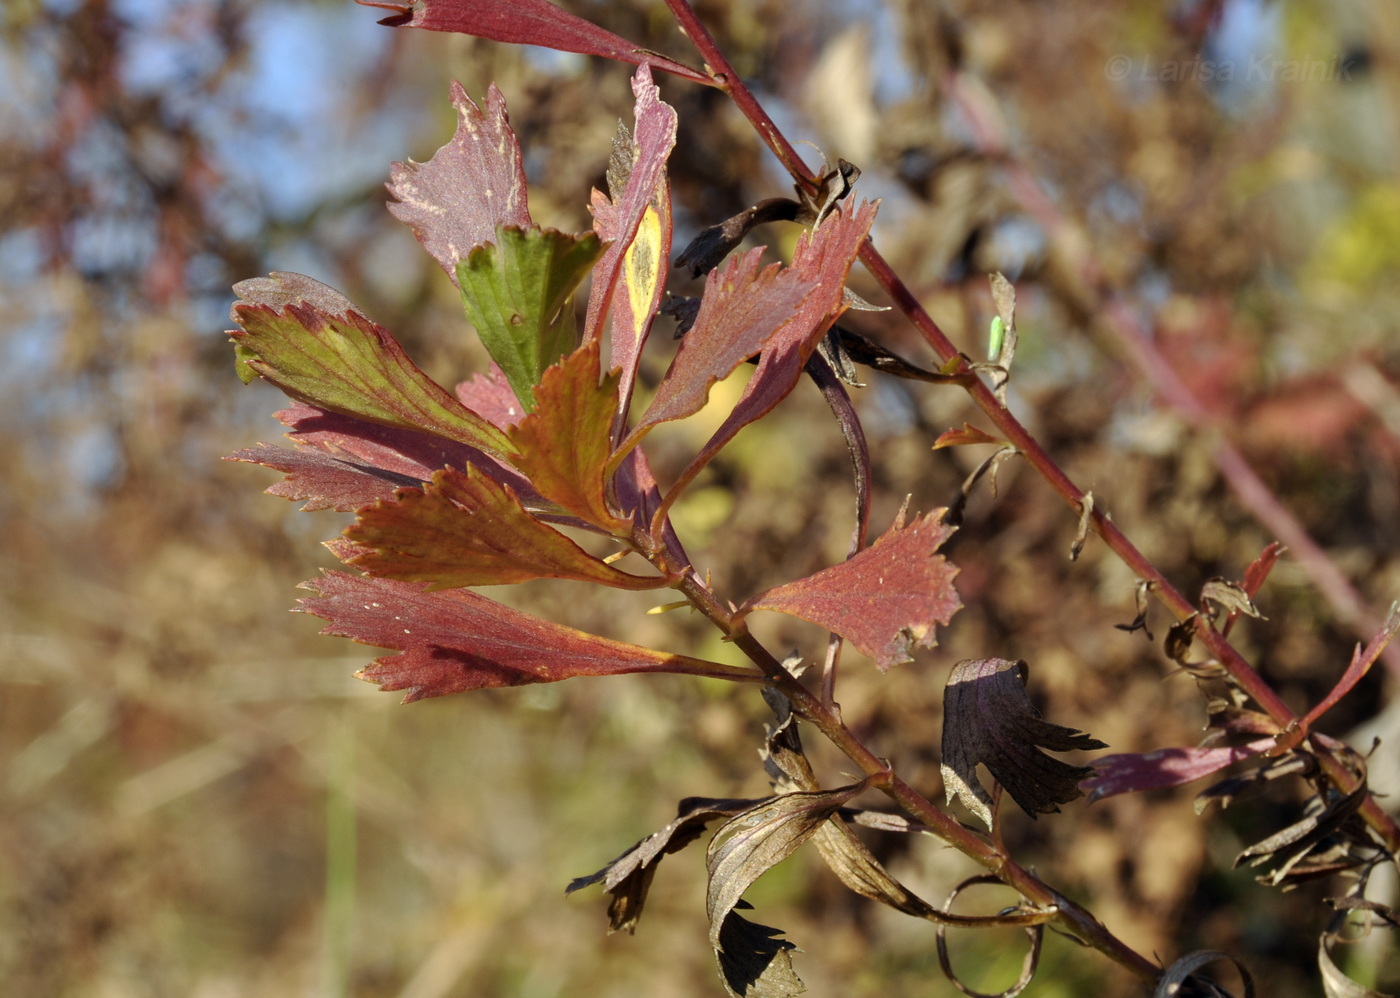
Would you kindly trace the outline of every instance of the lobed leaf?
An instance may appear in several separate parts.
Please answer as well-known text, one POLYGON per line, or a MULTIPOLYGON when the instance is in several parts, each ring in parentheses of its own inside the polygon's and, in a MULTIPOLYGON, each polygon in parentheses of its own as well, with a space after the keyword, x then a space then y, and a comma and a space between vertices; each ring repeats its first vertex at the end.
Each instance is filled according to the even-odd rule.
POLYGON ((757 610, 771 610, 800 617, 841 635, 874 660, 882 670, 909 659, 913 647, 930 648, 936 644, 935 624, 947 625, 962 605, 952 582, 959 570, 936 551, 956 529, 940 521, 944 510, 935 510, 905 527, 902 513, 893 526, 870 546, 844 562, 800 580, 771 589, 748 600, 741 609, 741 615, 757 610))
POLYGON ((639 426, 638 430, 698 413, 705 404, 711 387, 731 374, 740 364, 761 351, 781 328, 790 323, 800 304, 816 290, 813 283, 804 279, 793 269, 774 264, 762 268, 762 248, 756 248, 709 274, 694 325, 689 329, 639 426))
POLYGON ((302 585, 318 595, 301 601, 300 609, 328 620, 322 633, 351 638, 357 642, 399 650, 399 654, 380 657, 356 675, 387 691, 408 690, 404 702, 478 689, 554 682, 578 676, 597 676, 647 672, 688 674, 745 681, 760 679, 752 670, 665 653, 601 637, 538 618, 467 590, 430 591, 421 583, 369 578, 331 571, 302 585))
POLYGON ((1093 768, 1070 766, 1039 751, 1041 747, 1056 751, 1103 748, 1105 744, 1086 734, 1042 720, 1025 693, 1026 663, 1001 659, 982 659, 959 662, 952 671, 945 688, 942 774, 949 803, 956 796, 991 828, 991 798, 976 777, 976 766, 982 762, 1028 815, 1059 811, 1059 806, 1083 795, 1077 784, 1093 774, 1093 768))
POLYGON ((623 589, 642 590, 668 585, 671 580, 664 576, 640 577, 618 570, 589 554, 563 534, 528 513, 510 488, 500 484, 470 465, 465 472, 452 468, 440 469, 422 489, 402 489, 394 499, 365 508, 343 536, 362 551, 351 559, 353 565, 379 577, 429 583, 429 590, 470 586, 514 583, 545 577, 595 582, 623 589))
POLYGON ((843 285, 855 259, 866 240, 879 203, 865 202, 853 210, 844 205, 830 212, 823 223, 800 238, 791 269, 797 282, 812 282, 811 292, 804 295, 787 321, 781 324, 764 346, 756 370, 734 410, 677 481, 684 485, 745 426, 767 414, 795 388, 807 363, 825 333, 847 306, 843 285))
POLYGON ((411 227, 416 237, 456 283, 458 262, 477 246, 493 241, 500 226, 531 227, 523 160, 517 140, 510 126, 504 97, 494 84, 488 89, 484 112, 455 80, 450 85, 451 101, 459 116, 453 138, 422 165, 411 160, 393 164, 387 189, 398 200, 388 204, 391 214, 411 227))
POLYGON ((640 48, 633 43, 545 0, 414 0, 410 2, 390 2, 386 0, 358 0, 366 5, 395 11, 394 15, 379 21, 383 25, 415 27, 438 31, 456 32, 508 43, 535 45, 558 50, 603 57, 634 64, 647 64, 695 82, 715 85, 708 76, 663 56, 640 48))
POLYGON ((611 430, 617 406, 619 376, 616 372, 599 382, 600 346, 597 341, 586 344, 545 373, 535 393, 537 409, 511 430, 511 441, 519 451, 516 464, 542 496, 588 522, 613 533, 625 530, 629 521, 616 515, 608 504, 605 468, 612 452, 611 430))
POLYGON ((280 309, 264 304, 237 303, 232 313, 243 329, 230 332, 235 343, 243 350, 249 368, 292 398, 320 408, 398 428, 435 434, 499 457, 509 455, 512 448, 504 433, 465 406, 415 366, 391 334, 355 310, 333 315, 309 303, 290 304, 280 309))
POLYGON ((470 380, 459 383, 455 388, 455 394, 462 403, 502 430, 508 430, 523 420, 527 413, 520 402, 501 368, 493 361, 486 371, 473 374, 470 380))
POLYGON ((595 233, 573 235, 536 226, 525 228, 509 226, 496 229, 494 240, 478 246, 456 263, 456 274, 466 312, 494 361, 499 365, 527 413, 534 408, 533 390, 545 370, 575 348, 575 324, 569 299, 604 250, 595 233))

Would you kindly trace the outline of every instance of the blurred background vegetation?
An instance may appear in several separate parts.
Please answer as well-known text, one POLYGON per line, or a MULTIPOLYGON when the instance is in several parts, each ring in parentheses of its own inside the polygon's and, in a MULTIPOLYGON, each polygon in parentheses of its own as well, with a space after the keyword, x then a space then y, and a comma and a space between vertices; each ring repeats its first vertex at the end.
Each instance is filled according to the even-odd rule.
MULTIPOLYGON (((374 651, 317 635, 318 621, 286 612, 342 523, 259 494, 271 476, 219 456, 278 433, 276 392, 236 382, 224 330, 232 282, 274 269, 304 272, 340 289, 400 336, 427 370, 449 384, 484 365, 449 281, 381 204, 390 161, 428 158, 453 129, 446 82, 502 87, 526 152, 535 220, 581 229, 589 186, 601 185, 616 120, 631 117, 627 66, 375 25, 376 13, 338 0, 9 0, 0 16, 0 468, 0 989, 23 996, 701 996, 721 993, 705 940, 701 847, 665 862, 637 937, 606 937, 602 896, 561 890, 669 819, 680 796, 766 793, 756 754, 765 710, 751 690, 632 676, 401 705, 350 676, 374 651)), ((697 8, 788 134, 862 166, 861 193, 885 198, 874 238, 956 342, 979 355, 992 311, 984 274, 1000 268, 1020 286, 1022 339, 1011 403, 1065 467, 1182 589, 1241 572, 1271 538, 1232 496, 1211 459, 1211 438, 1160 404, 1094 318, 1108 294, 1137 314, 1216 422, 1376 609, 1400 595, 1400 14, 1393 0, 1062 0, 703 0, 697 8), (1047 233, 947 95, 954 72, 1006 123, 1010 155, 1039 178, 1066 224, 1047 233), (1073 277, 1088 256, 1104 270, 1094 298, 1073 277)), ((935 651, 884 676, 849 653, 840 694, 846 717, 917 786, 937 794, 941 688, 952 661, 990 655, 1027 658, 1040 706, 1126 752, 1197 741, 1203 698, 1149 640, 1111 627, 1132 619, 1132 576, 1094 541, 1070 564, 1074 519, 1030 473, 1006 464, 997 497, 980 489, 951 548, 966 606, 935 651)), ((1171 959, 1196 946, 1229 950, 1249 962, 1269 996, 1317 995, 1314 942, 1333 883, 1280 895, 1230 866, 1238 849, 1294 820, 1288 796, 1197 818, 1193 787, 1009 820, 1014 851, 1142 951, 1171 959)), ((731 447, 676 515, 691 552, 733 600, 842 558, 853 512, 845 447, 810 385, 731 447)), ((788 931, 812 995, 946 996, 929 927, 856 901, 802 853, 765 877, 752 894, 761 921, 788 931)), ((929 450, 934 435, 975 417, 960 392, 871 378, 858 396, 878 463, 877 531, 909 493, 918 509, 947 505, 982 453, 929 450)), ((788 185, 720 94, 663 78, 682 130, 672 165, 678 240, 788 185)), ((1286 559, 1238 641, 1298 708, 1330 689, 1358 637, 1286 559)), ((644 616, 648 599, 560 583, 502 595, 579 626, 693 655, 729 656, 694 619, 644 616)), ((1373 786, 1396 801, 1397 675, 1379 667, 1324 723, 1373 757, 1373 786)), ((1116 968, 1052 935, 1031 996, 1138 993, 1116 968)), ((657 0, 567 4, 647 47, 694 62, 657 0)), ((871 843, 911 887, 938 901, 969 865, 933 841, 871 843)), ((1015 979, 1021 937, 953 935, 954 963, 986 991, 1015 979)), ((1359 980, 1395 989, 1400 963, 1385 934, 1338 957, 1359 980)), ((663 477, 709 432, 708 413, 656 438, 663 477)), ((792 620, 755 622, 774 649, 819 654, 823 637, 792 620)), ((890 313, 851 321, 912 358, 928 356, 890 313)), ((645 363, 653 382, 674 348, 662 323, 645 363)), ((841 761, 816 750, 826 777, 839 778, 841 761)), ((796 230, 759 234, 784 251, 796 230)))

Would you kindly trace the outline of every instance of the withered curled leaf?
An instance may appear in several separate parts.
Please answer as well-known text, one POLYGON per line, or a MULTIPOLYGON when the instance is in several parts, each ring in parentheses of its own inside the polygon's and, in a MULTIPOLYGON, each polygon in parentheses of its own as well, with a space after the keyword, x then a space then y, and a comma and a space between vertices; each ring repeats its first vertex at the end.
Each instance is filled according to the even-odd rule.
POLYGON ((611 897, 609 908, 609 933, 621 930, 634 932, 656 869, 663 856, 679 851, 697 839, 709 823, 719 818, 734 816, 763 802, 755 799, 722 799, 691 797, 679 802, 676 819, 627 850, 606 866, 590 875, 577 878, 566 887, 566 895, 600 882, 611 897))
POLYGON ((1056 751, 1106 748, 1106 744, 1084 733, 1043 720, 1026 695, 1025 682, 1028 668, 1024 662, 993 658, 961 661, 954 667, 944 690, 943 775, 948 802, 957 797, 991 828, 991 798, 976 776, 976 766, 982 762, 1028 815, 1059 811, 1059 805, 1083 796, 1078 784, 1095 773, 1092 767, 1073 766, 1047 756, 1040 748, 1056 751))

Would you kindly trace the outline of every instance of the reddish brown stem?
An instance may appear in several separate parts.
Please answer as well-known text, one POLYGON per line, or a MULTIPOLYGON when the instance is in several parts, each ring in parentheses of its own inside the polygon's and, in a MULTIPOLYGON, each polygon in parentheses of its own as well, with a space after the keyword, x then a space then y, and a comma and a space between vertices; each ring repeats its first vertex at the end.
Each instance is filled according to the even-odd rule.
MULTIPOLYGON (((685 0, 667 0, 668 6, 705 61, 706 68, 755 127, 760 136, 799 183, 812 186, 816 180, 734 70, 685 0)), ((1083 507, 1084 494, 1056 464, 1011 412, 1003 406, 979 377, 967 382, 966 389, 978 406, 1077 515, 1083 507)), ((1296 721, 1297 716, 1205 617, 1196 615, 1194 625, 1197 638, 1224 667, 1238 687, 1255 701, 1284 730, 1296 721)), ((1093 530, 1139 577, 1152 583, 1152 590, 1179 622, 1191 619, 1197 610, 1100 510, 1094 509, 1091 518, 1093 530)), ((960 354, 869 240, 860 252, 860 259, 937 354, 945 363, 960 354)), ((1393 853, 1400 853, 1400 828, 1369 795, 1360 812, 1393 853)), ((1317 754, 1325 773, 1345 792, 1355 788, 1355 779, 1349 768, 1327 751, 1317 754)), ((1048 201, 1025 174, 1016 179, 1029 206, 1044 208, 1048 201)), ((987 137, 986 148, 999 154, 1002 150, 995 135, 987 137)), ((965 363, 959 373, 972 374, 965 363)))

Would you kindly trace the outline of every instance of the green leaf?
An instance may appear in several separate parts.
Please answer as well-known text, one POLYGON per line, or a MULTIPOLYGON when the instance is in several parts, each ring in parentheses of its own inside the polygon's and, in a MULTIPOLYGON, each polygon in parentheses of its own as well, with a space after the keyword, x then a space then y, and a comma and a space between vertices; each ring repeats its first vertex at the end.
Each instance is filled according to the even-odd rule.
POLYGON ((476 327, 487 350, 505 374, 527 412, 535 408, 533 391, 544 371, 575 347, 575 326, 570 300, 575 289, 603 253, 604 245, 594 232, 575 235, 538 227, 501 226, 496 229, 496 242, 478 246, 457 263, 457 276, 467 316, 476 327))
POLYGON ((392 334, 354 310, 335 316, 305 302, 280 308, 264 304, 235 304, 232 317, 243 328, 231 331, 240 364, 283 390, 289 397, 324 409, 399 428, 427 432, 471 445, 494 456, 509 456, 514 450, 505 433, 466 407, 414 365, 392 334))

